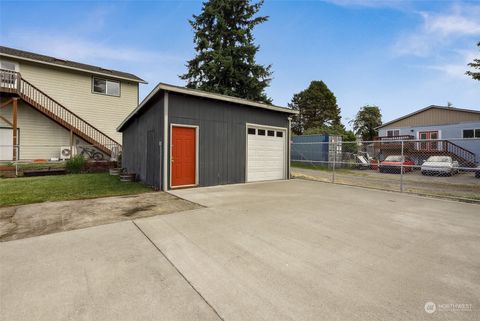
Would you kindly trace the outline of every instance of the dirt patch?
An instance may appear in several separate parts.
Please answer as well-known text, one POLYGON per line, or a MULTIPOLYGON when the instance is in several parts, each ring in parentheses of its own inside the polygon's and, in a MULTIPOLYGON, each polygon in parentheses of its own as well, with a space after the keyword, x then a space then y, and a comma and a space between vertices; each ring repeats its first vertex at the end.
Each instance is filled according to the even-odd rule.
POLYGON ((163 192, 147 193, 131 196, 124 196, 72 201, 52 202, 0 208, 0 241, 7 241, 42 235, 122 221, 195 209, 203 207, 199 205, 163 192))
MULTIPOLYGON (((403 178, 403 191, 411 193, 465 201, 476 202, 480 202, 480 180, 474 177, 473 173, 461 173, 451 177, 441 177, 423 176, 418 171, 405 174, 403 178)), ((370 171, 365 171, 363 176, 354 175, 340 171, 335 174, 335 183, 363 187, 400 192, 400 174, 389 174, 370 171)), ((297 168, 292 169, 292 177, 327 182, 332 182, 332 172, 297 168)))

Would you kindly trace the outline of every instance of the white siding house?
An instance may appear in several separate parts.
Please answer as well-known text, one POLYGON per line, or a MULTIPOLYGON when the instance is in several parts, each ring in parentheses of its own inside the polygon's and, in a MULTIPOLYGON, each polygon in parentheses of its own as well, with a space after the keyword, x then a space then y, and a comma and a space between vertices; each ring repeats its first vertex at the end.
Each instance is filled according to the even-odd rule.
MULTIPOLYGON (((18 132, 17 144, 20 145, 18 159, 47 159, 59 156, 59 145, 71 145, 72 135, 75 141, 99 146, 100 150, 108 153, 110 147, 105 145, 121 144, 122 136, 115 129, 127 115, 138 105, 139 91, 139 84, 146 82, 134 75, 69 61, 0 46, 0 66, 1 72, 0 95, 0 104, 4 105, 0 110, 0 135, 7 136, 8 130, 12 130, 13 104, 8 102, 18 97, 16 117, 18 132)), ((2 155, 10 154, 3 151, 2 155)))

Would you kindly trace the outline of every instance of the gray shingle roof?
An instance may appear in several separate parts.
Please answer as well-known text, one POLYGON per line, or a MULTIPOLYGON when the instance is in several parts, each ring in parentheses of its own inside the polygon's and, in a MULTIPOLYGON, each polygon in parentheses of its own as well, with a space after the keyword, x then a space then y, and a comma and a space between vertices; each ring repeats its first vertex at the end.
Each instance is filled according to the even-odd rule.
POLYGON ((146 83, 144 80, 132 74, 120 71, 107 69, 100 67, 81 63, 62 59, 30 52, 7 47, 3 46, 0 46, 0 56, 7 56, 17 58, 22 60, 26 60, 53 65, 60 67, 79 70, 89 72, 114 78, 119 78, 141 83, 146 83))

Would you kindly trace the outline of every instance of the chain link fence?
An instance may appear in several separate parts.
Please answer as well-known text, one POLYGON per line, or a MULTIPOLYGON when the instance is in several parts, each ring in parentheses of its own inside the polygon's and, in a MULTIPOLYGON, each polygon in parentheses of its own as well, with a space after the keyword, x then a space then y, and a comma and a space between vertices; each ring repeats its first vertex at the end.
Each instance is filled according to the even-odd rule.
POLYGON ((66 162, 73 157, 80 154, 86 161, 86 171, 92 172, 103 171, 108 171, 109 168, 116 167, 121 160, 121 155, 122 151, 119 145, 106 146, 111 152, 107 154, 93 145, 83 144, 77 144, 72 146, 58 145, 0 145, 0 178, 8 178, 26 176, 53 175, 65 173, 66 162))
POLYGON ((295 139, 291 145, 291 152, 292 176, 320 181, 393 191, 405 192, 480 202, 480 139, 419 140, 409 139, 401 139, 401 137, 385 137, 377 140, 369 141, 343 142, 339 140, 303 142, 295 139))

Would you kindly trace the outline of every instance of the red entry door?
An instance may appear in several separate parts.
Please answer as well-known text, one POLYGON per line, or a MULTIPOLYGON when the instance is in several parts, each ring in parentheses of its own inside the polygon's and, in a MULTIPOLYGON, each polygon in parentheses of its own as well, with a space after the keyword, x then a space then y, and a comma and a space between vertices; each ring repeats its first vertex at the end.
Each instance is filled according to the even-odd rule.
MULTIPOLYGON (((434 140, 438 139, 438 131, 429 131, 427 132, 420 132, 419 135, 420 140, 434 140)), ((430 141, 426 142, 421 142, 420 147, 421 150, 437 150, 438 148, 438 142, 434 141, 430 141)))
POLYGON ((180 127, 172 126, 172 141, 171 145, 172 151, 171 165, 172 171, 172 178, 171 183, 172 187, 178 186, 193 185, 196 183, 196 129, 188 127, 180 127))

